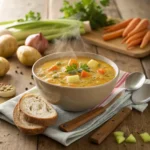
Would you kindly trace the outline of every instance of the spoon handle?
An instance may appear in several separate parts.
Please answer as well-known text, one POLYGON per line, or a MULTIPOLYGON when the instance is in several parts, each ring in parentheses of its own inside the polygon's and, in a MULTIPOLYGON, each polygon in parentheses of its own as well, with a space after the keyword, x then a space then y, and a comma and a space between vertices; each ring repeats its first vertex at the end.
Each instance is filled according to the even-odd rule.
POLYGON ((63 131, 68 132, 72 131, 82 125, 89 121, 97 116, 101 114, 105 111, 105 108, 104 107, 101 107, 94 109, 91 111, 79 116, 79 117, 76 118, 60 125, 59 128, 63 131))
POLYGON ((104 111, 105 113, 105 111, 116 99, 120 97, 122 93, 119 94, 105 106, 103 107, 99 107, 88 112, 79 116, 76 118, 64 123, 59 126, 59 128, 63 131, 68 132, 72 131, 77 128, 86 123, 92 119, 98 116, 99 115, 101 115, 104 111))
POLYGON ((97 144, 101 144, 113 130, 115 130, 120 123, 123 122, 124 119, 130 114, 132 110, 127 107, 125 107, 112 118, 108 121, 102 126, 92 135, 90 139, 91 139, 92 142, 97 144))

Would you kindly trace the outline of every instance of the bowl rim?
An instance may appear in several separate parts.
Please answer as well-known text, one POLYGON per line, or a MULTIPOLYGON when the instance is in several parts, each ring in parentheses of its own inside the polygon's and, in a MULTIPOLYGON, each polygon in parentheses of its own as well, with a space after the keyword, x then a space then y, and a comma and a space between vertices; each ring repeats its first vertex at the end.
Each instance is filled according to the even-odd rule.
MULTIPOLYGON (((79 89, 83 90, 86 89, 91 89, 105 86, 109 84, 118 78, 119 74, 120 74, 120 70, 116 64, 115 62, 114 62, 110 59, 101 55, 89 52, 72 51, 71 51, 68 51, 64 52, 56 52, 45 56, 39 59, 34 63, 32 67, 32 71, 33 77, 41 81, 42 82, 47 83, 45 84, 50 85, 54 87, 69 89, 76 89, 74 90, 79 89), (107 60, 111 62, 115 67, 114 68, 111 64, 107 63, 112 66, 116 73, 115 77, 111 80, 103 84, 94 86, 84 87, 75 87, 63 86, 55 84, 49 83, 41 79, 37 76, 35 72, 36 66, 41 61, 49 57, 52 57, 54 55, 58 55, 58 56, 62 54, 68 54, 69 57, 69 53, 76 54, 81 54, 94 55, 98 57, 100 57, 107 60), (116 66, 116 70, 115 68, 116 66)), ((104 62, 106 61, 102 60, 99 58, 98 60, 104 61, 104 62)), ((50 61, 51 60, 48 60, 44 62, 50 61)), ((91 57, 91 58, 95 59, 92 57, 91 57)), ((65 57, 67 57, 66 55, 65 57)), ((56 59, 55 57, 54 59, 56 59)), ((90 59, 90 56, 89 57, 90 59)))

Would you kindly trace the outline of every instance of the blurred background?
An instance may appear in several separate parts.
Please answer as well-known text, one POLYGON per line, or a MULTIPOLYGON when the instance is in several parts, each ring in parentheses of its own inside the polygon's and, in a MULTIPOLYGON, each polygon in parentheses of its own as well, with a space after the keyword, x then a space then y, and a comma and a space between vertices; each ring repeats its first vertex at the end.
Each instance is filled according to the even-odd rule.
MULTIPOLYGON (((0 0, 0 21, 11 20, 20 18, 24 17, 25 14, 31 10, 36 12, 40 12, 43 19, 47 18, 52 19, 60 17, 61 15, 60 11, 59 11, 62 5, 63 1, 64 0, 0 0)), ((122 17, 120 18, 126 19, 131 17, 135 17, 150 18, 150 12, 149 14, 150 6, 150 0, 110 0, 110 4, 105 10, 106 13, 113 17, 122 17), (116 11, 117 9, 118 13, 117 15, 116 11)), ((70 0, 70 2, 76 1, 74 0, 70 0)))

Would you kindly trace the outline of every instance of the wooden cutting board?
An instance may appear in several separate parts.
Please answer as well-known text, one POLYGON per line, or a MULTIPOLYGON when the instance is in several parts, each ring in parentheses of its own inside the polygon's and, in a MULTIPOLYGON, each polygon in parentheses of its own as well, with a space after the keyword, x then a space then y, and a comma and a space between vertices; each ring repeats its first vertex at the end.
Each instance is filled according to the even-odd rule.
POLYGON ((127 50, 126 44, 121 44, 121 43, 123 39, 124 38, 118 38, 113 40, 107 41, 107 42, 102 39, 103 31, 103 29, 100 29, 96 31, 92 31, 91 33, 86 33, 88 34, 83 35, 83 39, 89 43, 94 45, 108 49, 114 51, 127 55, 137 58, 141 58, 146 56, 150 54, 150 44, 145 47, 144 49, 140 49, 140 47, 138 46, 131 50, 127 50))

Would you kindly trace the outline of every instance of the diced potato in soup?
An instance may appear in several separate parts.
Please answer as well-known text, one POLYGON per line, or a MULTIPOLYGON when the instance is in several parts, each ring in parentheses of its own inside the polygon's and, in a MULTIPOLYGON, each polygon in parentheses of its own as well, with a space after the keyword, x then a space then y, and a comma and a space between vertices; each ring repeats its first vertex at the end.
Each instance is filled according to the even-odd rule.
POLYGON ((46 82, 51 83, 49 84, 54 84, 62 86, 77 87, 87 87, 101 85, 106 83, 112 80, 115 76, 115 71, 112 66, 104 62, 99 60, 95 60, 90 58, 84 57, 78 57, 76 58, 63 58, 51 60, 43 64, 36 69, 36 75, 40 78, 46 82))

